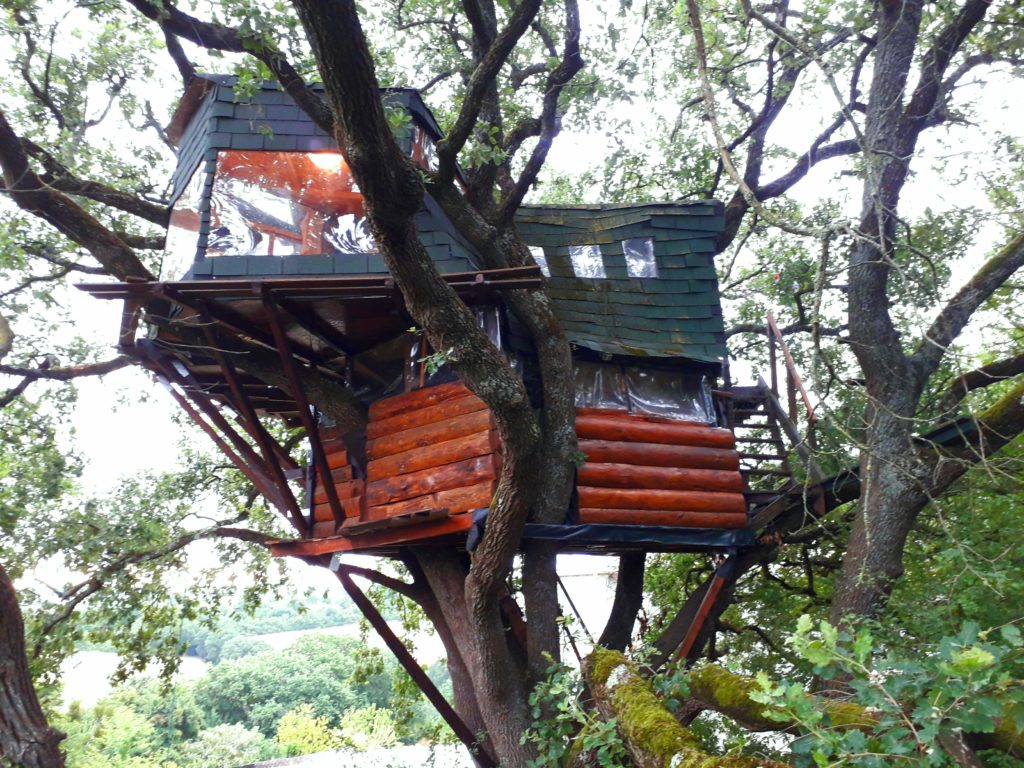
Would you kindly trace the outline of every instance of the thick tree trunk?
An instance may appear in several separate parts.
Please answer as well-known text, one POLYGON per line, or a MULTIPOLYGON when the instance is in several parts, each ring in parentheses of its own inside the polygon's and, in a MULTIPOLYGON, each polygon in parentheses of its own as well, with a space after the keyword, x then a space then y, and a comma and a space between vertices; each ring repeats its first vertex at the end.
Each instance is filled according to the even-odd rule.
POLYGON ((637 615, 642 605, 643 597, 643 589, 646 555, 642 552, 620 555, 616 589, 610 616, 597 643, 606 648, 622 652, 629 644, 637 615))
POLYGON ((4 568, 0 564, 0 674, 0 756, 23 768, 63 768, 65 761, 59 746, 64 734, 50 727, 39 703, 28 668, 24 642, 24 625, 14 586, 4 568))
MULTIPOLYGON (((451 550, 424 550, 417 552, 417 560, 437 601, 450 635, 450 642, 456 646, 470 678, 475 705, 485 726, 489 742, 502 766, 525 768, 533 753, 518 742, 530 723, 522 670, 509 649, 496 600, 475 613, 470 610, 465 591, 465 570, 458 561, 459 555, 451 550)), ((457 711, 472 713, 468 701, 456 702, 457 711)))

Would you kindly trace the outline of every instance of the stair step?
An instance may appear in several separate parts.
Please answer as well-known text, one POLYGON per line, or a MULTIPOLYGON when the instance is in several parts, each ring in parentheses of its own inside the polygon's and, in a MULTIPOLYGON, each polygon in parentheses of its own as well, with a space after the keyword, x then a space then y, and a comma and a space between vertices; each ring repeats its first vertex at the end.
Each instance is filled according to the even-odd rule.
POLYGON ((735 415, 750 415, 767 416, 767 412, 760 408, 734 408, 733 411, 735 415))
POLYGON ((764 444, 773 444, 784 445, 784 441, 780 438, 764 438, 756 437, 736 436, 737 442, 744 442, 764 444))
POLYGON ((788 470, 770 469, 741 469, 741 473, 749 475, 766 476, 791 477, 792 473, 788 470))
POLYGON ((774 461, 783 461, 786 459, 785 455, 779 454, 770 454, 752 453, 740 452, 740 459, 745 459, 763 461, 771 460, 774 461))
POLYGON ((749 504, 753 506, 759 506, 769 504, 773 502, 780 497, 787 496, 795 496, 803 494, 803 488, 783 488, 778 490, 766 491, 749 491, 744 494, 749 504))

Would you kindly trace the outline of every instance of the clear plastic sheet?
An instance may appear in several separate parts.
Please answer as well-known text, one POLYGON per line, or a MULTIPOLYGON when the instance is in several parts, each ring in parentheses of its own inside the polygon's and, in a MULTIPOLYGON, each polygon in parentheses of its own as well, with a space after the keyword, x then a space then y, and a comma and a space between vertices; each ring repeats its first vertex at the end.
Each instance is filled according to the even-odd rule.
MULTIPOLYGON (((452 367, 445 362, 444 355, 430 348, 422 331, 404 335, 409 344, 405 374, 405 387, 406 391, 456 380, 457 376, 452 367)), ((478 324, 487 334, 492 343, 499 349, 503 348, 504 332, 499 308, 491 306, 473 308, 478 324)))
POLYGON ((575 406, 581 408, 594 408, 627 409, 629 405, 626 382, 621 365, 594 363, 578 360, 573 362, 575 378, 575 406))
POLYGON ((418 125, 414 127, 413 140, 411 151, 411 156, 414 162, 430 171, 436 171, 438 167, 438 160, 435 143, 429 135, 418 125))
POLYGON ((340 154, 335 152, 283 152, 226 150, 218 153, 211 203, 211 227, 207 249, 207 256, 234 255, 296 255, 372 253, 377 249, 368 227, 361 195, 340 154))
POLYGON ((190 269, 196 258, 201 217, 198 209, 202 196, 206 174, 204 168, 198 167, 171 209, 160 276, 162 280, 178 280, 190 269))
POLYGON ((715 420, 706 406, 704 377, 699 374, 689 374, 653 368, 625 367, 625 373, 631 412, 674 419, 708 423, 715 420))
POLYGON ((647 278, 657 278, 657 269, 654 252, 654 243, 652 238, 631 238, 622 241, 622 245, 627 267, 627 272, 630 277, 647 278))
POLYGON ((606 274, 599 246, 595 245, 571 245, 568 250, 575 275, 581 278, 605 278, 606 274))
POLYGON ((550 270, 543 247, 536 246, 530 246, 529 250, 534 260, 540 268, 542 273, 547 277, 550 277, 550 270))

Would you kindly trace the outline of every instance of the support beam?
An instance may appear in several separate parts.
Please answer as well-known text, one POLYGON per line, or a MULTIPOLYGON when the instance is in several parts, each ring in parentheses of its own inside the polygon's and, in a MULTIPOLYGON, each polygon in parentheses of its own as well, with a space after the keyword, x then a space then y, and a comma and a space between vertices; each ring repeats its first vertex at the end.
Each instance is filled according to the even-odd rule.
POLYGON ((323 484, 335 523, 338 527, 345 522, 345 513, 340 502, 320 436, 318 426, 311 412, 310 405, 297 370, 295 360, 291 353, 289 340, 285 333, 279 314, 272 295, 269 290, 263 289, 261 295, 265 311, 270 325, 282 366, 297 403, 299 417, 307 434, 312 452, 313 464, 323 484))
POLYGON ((297 529, 307 535, 309 531, 301 510, 292 492, 273 446, 273 440, 260 422, 239 380, 234 364, 220 349, 208 315, 200 315, 203 322, 203 330, 210 352, 220 366, 231 391, 235 405, 240 411, 244 424, 259 446, 265 462, 272 476, 275 486, 279 489, 288 514, 297 529))
POLYGON ((407 648, 395 634, 373 604, 354 582, 347 566, 332 558, 331 566, 348 594, 406 671, 456 735, 468 749, 479 768, 499 768, 499 764, 484 748, 416 661, 407 648))

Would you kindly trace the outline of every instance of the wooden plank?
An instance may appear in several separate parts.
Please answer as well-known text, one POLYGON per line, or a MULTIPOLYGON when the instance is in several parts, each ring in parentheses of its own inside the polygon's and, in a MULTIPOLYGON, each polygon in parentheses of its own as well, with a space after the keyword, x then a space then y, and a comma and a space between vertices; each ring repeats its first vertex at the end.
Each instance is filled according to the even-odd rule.
POLYGON ((678 510, 596 509, 582 508, 578 511, 580 524, 646 525, 651 526, 671 526, 708 529, 734 529, 747 527, 747 514, 701 512, 678 510))
POLYGON ((363 520, 355 518, 346 521, 340 529, 342 533, 351 536, 362 535, 374 531, 405 526, 418 525, 435 519, 447 517, 449 513, 444 509, 426 509, 399 515, 376 519, 363 520))
POLYGON ((373 461, 368 463, 367 474, 371 481, 400 475, 467 459, 495 452, 497 445, 496 434, 489 432, 481 432, 439 443, 425 448, 417 448, 373 461))
MULTIPOLYGON (((339 503, 344 515, 344 519, 347 519, 360 516, 364 508, 364 496, 356 496, 346 499, 339 499, 339 503)), ((319 522, 327 520, 334 521, 333 515, 330 504, 325 501, 320 503, 314 504, 313 511, 314 520, 319 522)))
POLYGON ((367 519, 378 519, 423 510, 437 508, 447 509, 450 514, 458 514, 477 509, 489 507, 496 488, 496 481, 490 480, 469 486, 451 489, 393 503, 367 507, 366 514, 367 519))
POLYGON ((575 421, 578 438, 617 441, 653 443, 731 449, 735 448, 735 438, 729 430, 688 422, 670 422, 656 421, 641 416, 625 415, 579 415, 575 421))
MULTIPOLYGON (((332 469, 330 474, 336 485, 349 481, 353 479, 353 470, 351 466, 345 465, 332 469)), ((318 488, 322 487, 322 478, 318 476, 317 479, 317 486, 318 488)))
POLYGON ((655 510, 678 510, 700 512, 739 513, 746 514, 746 502, 743 494, 668 490, 601 488, 581 486, 578 488, 580 508, 638 509, 655 510))
POLYGON ((435 405, 448 399, 458 398, 472 393, 465 385, 458 381, 425 388, 379 400, 369 406, 368 414, 371 421, 375 421, 389 418, 421 408, 435 405))
POLYGON ((440 422, 367 441, 366 450, 368 460, 375 460, 416 448, 421 448, 472 434, 490 430, 492 426, 492 417, 490 411, 484 410, 457 417, 445 422, 440 422))
POLYGON ((366 495, 367 506, 375 506, 412 498, 440 491, 469 486, 496 478, 501 459, 493 455, 486 455, 454 463, 366 483, 366 495))
POLYGON ((649 467, 615 463, 588 463, 580 469, 578 481, 580 485, 611 488, 657 489, 687 491, 705 491, 743 493, 744 488, 743 479, 739 472, 707 469, 690 469, 667 467, 649 467))
POLYGON ((419 525, 377 531, 355 537, 335 536, 333 522, 324 524, 315 530, 313 540, 284 541, 271 545, 271 551, 274 556, 312 556, 380 547, 414 543, 442 536, 464 533, 472 526, 471 515, 457 515, 456 516, 435 520, 419 525))
POLYGON ((463 397, 448 399, 434 405, 422 407, 384 419, 370 420, 366 429, 367 439, 373 439, 447 420, 478 411, 487 409, 487 404, 471 393, 463 397))
POLYGON ((628 464, 657 467, 673 467, 735 471, 739 469, 739 455, 735 450, 720 448, 668 445, 664 444, 594 440, 579 440, 579 449, 587 458, 588 462, 628 464))

